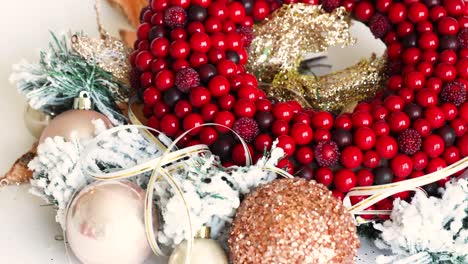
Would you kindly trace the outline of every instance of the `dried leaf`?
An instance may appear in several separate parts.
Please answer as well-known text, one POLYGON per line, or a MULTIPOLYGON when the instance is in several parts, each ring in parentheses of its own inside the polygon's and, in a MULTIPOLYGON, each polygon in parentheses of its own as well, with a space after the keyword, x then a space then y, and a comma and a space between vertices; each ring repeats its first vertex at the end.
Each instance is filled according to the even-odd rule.
POLYGON ((122 29, 123 30, 119 30, 119 33, 123 43, 128 47, 131 48, 133 48, 133 46, 137 38, 136 36, 136 32, 131 31, 122 29))
POLYGON ((131 25, 135 28, 140 24, 140 13, 143 8, 148 5, 148 1, 146 0, 108 0, 108 1, 111 5, 116 7, 120 9, 121 11, 126 17, 131 25))
POLYGON ((13 184, 19 184, 28 182, 32 177, 32 171, 29 170, 27 164, 36 156, 37 144, 36 142, 30 150, 19 158, 15 162, 9 171, 2 177, 0 177, 0 186, 8 185, 13 184))

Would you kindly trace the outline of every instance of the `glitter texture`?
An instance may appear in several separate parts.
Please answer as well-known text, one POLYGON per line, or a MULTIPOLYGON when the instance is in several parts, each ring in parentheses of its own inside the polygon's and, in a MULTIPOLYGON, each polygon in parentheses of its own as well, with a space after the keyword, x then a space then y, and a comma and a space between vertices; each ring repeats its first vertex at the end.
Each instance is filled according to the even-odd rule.
POLYGON ((298 69, 305 54, 325 51, 331 46, 340 45, 344 47, 356 43, 350 34, 350 17, 343 7, 337 8, 331 13, 327 13, 320 6, 299 4, 285 5, 273 13, 271 17, 259 24, 254 26, 254 33, 255 37, 250 48, 247 69, 256 75, 259 80, 263 83, 262 87, 269 95, 281 101, 297 100, 302 106, 326 111, 339 112, 351 104, 374 96, 378 90, 382 89, 386 79, 385 73, 386 61, 385 57, 378 57, 374 55, 368 59, 364 59, 352 66, 345 69, 322 76, 307 75, 299 73, 298 69))
POLYGON ((231 253, 231 261, 238 264, 246 263, 353 263, 359 246, 359 242, 352 216, 346 210, 340 201, 333 197, 330 191, 325 187, 313 181, 308 181, 298 178, 292 179, 280 179, 259 188, 247 196, 238 209, 233 223, 229 240, 229 245, 231 253))
POLYGON ((385 72, 386 60, 373 54, 370 59, 366 59, 362 60, 357 64, 340 71, 334 72, 330 74, 322 76, 305 75, 301 74, 295 69, 288 71, 278 73, 275 77, 272 84, 263 88, 269 96, 272 96, 281 101, 297 100, 303 107, 309 107, 327 111, 338 112, 344 109, 348 105, 374 96, 379 90, 383 89, 386 78, 385 72))
MULTIPOLYGON (((92 65, 94 64, 113 75, 116 79, 128 85, 131 68, 128 60, 131 50, 124 45, 121 41, 108 35, 104 35, 104 38, 100 39, 87 37, 82 35, 74 35, 72 38, 72 48, 86 60, 88 64, 92 65)), ((119 94, 119 98, 128 98, 129 96, 125 90, 121 90, 117 91, 110 91, 119 94)))
POLYGON ((246 66, 249 71, 255 74, 260 81, 270 83, 275 75, 282 70, 296 68, 306 53, 313 53, 327 51, 328 47, 340 44, 346 46, 355 43, 349 32, 350 22, 350 17, 343 7, 338 8, 334 12, 330 13, 325 12, 320 6, 297 3, 292 5, 284 5, 273 13, 269 18, 254 26, 254 38, 249 51, 249 59, 246 66))

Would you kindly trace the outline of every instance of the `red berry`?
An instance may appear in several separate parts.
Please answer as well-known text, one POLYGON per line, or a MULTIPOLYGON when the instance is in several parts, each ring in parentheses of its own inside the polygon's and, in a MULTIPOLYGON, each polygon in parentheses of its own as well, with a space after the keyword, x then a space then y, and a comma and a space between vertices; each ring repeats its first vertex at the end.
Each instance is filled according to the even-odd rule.
POLYGON ((285 153, 288 157, 293 155, 295 151, 296 146, 295 142, 290 136, 286 135, 282 135, 277 138, 278 140, 277 147, 279 147, 283 149, 285 153))
POLYGON ((259 21, 263 20, 267 17, 270 12, 270 10, 269 6, 267 2, 262 0, 258 0, 260 1, 255 1, 252 11, 252 16, 253 16, 255 20, 259 21))
POLYGON ((201 107, 206 104, 210 102, 211 98, 211 95, 209 90, 203 87, 196 87, 190 90, 190 97, 189 95, 190 103, 195 107, 201 107))
POLYGON ((373 120, 372 116, 369 112, 363 111, 359 111, 352 114, 352 124, 354 128, 365 127, 370 127, 372 124, 373 120))
POLYGON ((422 146, 424 151, 428 156, 432 158, 440 156, 444 151, 445 145, 444 140, 438 135, 432 134, 424 138, 422 146))
POLYGON ((366 169, 362 169, 358 171, 356 175, 357 183, 358 186, 370 186, 372 185, 374 181, 374 177, 372 172, 366 169))
POLYGON ((289 127, 288 122, 287 122, 283 120, 275 120, 272 125, 271 127, 271 131, 275 136, 286 135, 289 133, 289 127))
POLYGON ((413 167, 415 170, 424 170, 428 163, 428 158, 427 154, 422 151, 419 151, 412 155, 412 159, 413 167))
POLYGON ((211 78, 208 84, 208 87, 211 93, 214 97, 218 97, 223 96, 229 94, 230 88, 230 84, 227 78, 223 76, 216 76, 212 78, 211 78))
POLYGON ((443 111, 438 107, 430 107, 425 110, 424 115, 425 119, 429 121, 432 129, 436 129, 441 127, 444 125, 445 121, 445 116, 443 111))
POLYGON ((150 52, 146 51, 142 51, 138 53, 135 59, 136 68, 141 71, 143 72, 144 71, 149 70, 151 63, 151 62, 153 59, 153 57, 150 52))
POLYGON ((315 129, 319 129, 321 128, 329 130, 333 127, 333 115, 329 112, 325 111, 321 111, 316 113, 312 116, 312 117, 311 121, 312 125, 315 129))
POLYGON ((159 38, 155 38, 151 43, 150 48, 152 54, 157 58, 162 58, 166 57, 169 53, 169 48, 170 44, 168 39, 163 37, 157 37, 159 38))
POLYGON ((401 3, 395 3, 389 7, 388 12, 388 17, 390 21, 394 24, 397 24, 405 20, 406 19, 406 15, 407 13, 405 5, 401 3))
POLYGON ((395 156, 398 150, 397 142, 396 141, 393 137, 389 136, 382 136, 377 139, 375 149, 379 156, 385 159, 389 159, 395 156))
POLYGON ((298 123, 300 124, 296 124, 291 127, 290 136, 294 139, 297 144, 301 145, 305 145, 311 142, 313 134, 312 129, 309 125, 298 123))
POLYGON ((357 129, 354 134, 354 143, 359 149, 364 150, 368 150, 373 148, 375 144, 376 140, 376 136, 373 130, 367 127, 362 127, 358 129, 357 129))
POLYGON ((168 70, 163 70, 159 72, 158 72, 155 77, 154 83, 157 89, 163 92, 168 90, 174 86, 175 78, 174 74, 172 71, 168 70))
POLYGON ((375 151, 369 150, 370 151, 366 151, 363 155, 363 165, 368 168, 375 168, 379 165, 380 159, 379 155, 375 151))
POLYGON ((186 131, 191 130, 189 129, 197 128, 188 133, 190 134, 188 135, 197 135, 200 131, 199 127, 198 129, 197 127, 201 126, 204 122, 202 117, 200 114, 194 113, 189 113, 183 120, 183 129, 186 131))
POLYGON ((394 112, 389 116, 388 121, 390 128, 390 130, 397 133, 409 128, 410 124, 410 120, 407 114, 403 113, 405 112, 397 111, 399 112, 394 112))
POLYGON ((272 114, 273 112, 273 114, 276 119, 283 120, 289 122, 293 117, 293 110, 291 106, 287 103, 277 103, 277 104, 273 106, 272 114))
POLYGON ((188 101, 184 100, 180 100, 182 101, 177 102, 174 108, 174 112, 177 117, 179 118, 183 118, 188 114, 192 112, 192 108, 191 104, 188 101))
POLYGON ((402 154, 398 154, 391 160, 390 165, 391 168, 393 172, 396 177, 401 177, 405 178, 410 175, 413 169, 413 164, 411 158, 406 155, 402 154))
POLYGON ((331 185, 333 182, 333 171, 330 169, 326 167, 321 167, 314 171, 314 177, 317 182, 327 186, 331 185))
POLYGON ((341 158, 340 160, 342 165, 346 168, 352 169, 360 166, 362 162, 363 156, 361 150, 357 147, 353 146, 349 146, 344 148, 341 154, 341 158))
POLYGON ((361 1, 355 6, 354 11, 354 13, 356 18, 361 21, 367 21, 371 18, 374 13, 374 8, 372 3, 365 1, 361 1))
POLYGON ((424 137, 428 136, 431 132, 431 125, 429 121, 425 119, 419 119, 415 120, 412 126, 412 128, 416 130, 422 137, 424 137))
POLYGON ((333 181, 336 188, 338 190, 345 193, 349 192, 350 190, 356 186, 357 180, 355 175, 353 171, 346 169, 342 169, 344 170, 340 170, 336 173, 333 181))
POLYGON ((209 51, 211 47, 211 41, 210 37, 206 34, 201 32, 196 32, 198 33, 193 34, 190 39, 190 48, 194 51, 205 53, 209 51))
MULTIPOLYGON (((242 144, 238 144, 234 146, 232 153, 232 158, 235 164, 240 165, 242 166, 246 164, 246 157, 247 152, 244 148, 242 144)), ((248 152, 250 152, 248 154, 251 158, 254 154, 254 152, 251 146, 249 145, 247 145, 248 152)))
POLYGON ((312 149, 304 146, 300 148, 296 151, 295 156, 298 162, 302 164, 306 165, 310 164, 313 160, 314 158, 312 149))
POLYGON ((267 134, 260 134, 255 138, 254 143, 255 150, 262 153, 271 149, 272 143, 272 138, 267 134))
POLYGON ((427 19, 429 15, 429 13, 428 9, 426 5, 422 3, 417 2, 412 4, 411 4, 408 10, 408 17, 412 22, 416 23, 420 21, 423 21, 427 19))
POLYGON ((201 108, 201 112, 203 119, 205 122, 209 122, 212 121, 215 115, 218 111, 218 106, 212 103, 208 103, 202 106, 204 107, 201 108))
POLYGON ((161 120, 160 123, 161 131, 167 135, 168 136, 175 136, 178 131, 180 127, 180 124, 178 118, 174 115, 170 114, 166 114, 161 120))
POLYGON ((227 111, 223 111, 216 113, 214 117, 214 123, 222 125, 223 126, 216 126, 216 128, 219 132, 224 133, 228 133, 230 130, 225 127, 232 128, 233 125, 235 120, 235 119, 234 115, 231 112, 227 111))

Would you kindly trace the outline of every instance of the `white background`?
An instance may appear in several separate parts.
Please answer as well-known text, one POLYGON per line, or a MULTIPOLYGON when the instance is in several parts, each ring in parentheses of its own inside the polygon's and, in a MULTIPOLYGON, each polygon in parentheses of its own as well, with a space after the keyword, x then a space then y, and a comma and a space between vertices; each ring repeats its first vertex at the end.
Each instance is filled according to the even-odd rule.
MULTIPOLYGON (((72 31, 83 31, 92 36, 97 36, 97 32, 93 7, 93 0, 17 0, 10 1, 2 0, 0 15, 0 92, 0 114, 1 118, 0 137, 0 174, 6 172, 14 161, 21 155, 29 149, 34 140, 25 128, 23 122, 23 114, 25 103, 23 99, 8 81, 12 65, 23 59, 31 61, 37 60, 40 49, 46 48, 50 39, 49 29, 57 33, 72 31)), ((61 229, 55 224, 53 208, 44 206, 44 202, 28 193, 28 185, 0 188, 0 263, 25 264, 66 263, 63 243, 53 239, 57 235, 61 235, 61 229)), ((368 57, 373 50, 380 54, 383 52, 384 46, 373 38, 364 26, 353 27, 353 35, 359 37, 357 46, 348 48, 344 50, 334 49, 329 58, 335 68, 343 68, 353 64, 363 57, 368 57)), ((121 15, 104 3, 102 8, 104 25, 111 34, 116 35, 118 28, 130 28, 121 15)), ((360 255, 360 263, 373 263, 373 249, 366 246, 360 255)))

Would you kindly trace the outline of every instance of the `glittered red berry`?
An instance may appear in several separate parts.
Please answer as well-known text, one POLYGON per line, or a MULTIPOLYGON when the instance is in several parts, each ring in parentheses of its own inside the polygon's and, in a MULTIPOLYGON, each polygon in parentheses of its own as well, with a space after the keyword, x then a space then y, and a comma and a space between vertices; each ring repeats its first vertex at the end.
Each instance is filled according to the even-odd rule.
POLYGON ((305 145, 311 142, 313 137, 313 135, 312 128, 308 125, 300 123, 296 124, 291 127, 290 135, 295 141, 298 145, 305 145))
POLYGON ((164 11, 164 21, 166 25, 172 28, 184 27, 187 17, 187 15, 183 7, 177 6, 173 6, 171 7, 170 7, 164 11))
POLYGON ((189 92, 190 90, 191 89, 196 87, 200 85, 200 81, 199 74, 192 68, 185 68, 178 71, 177 72, 175 76, 175 86, 181 91, 185 93, 189 92))
POLYGON ((315 158, 318 165, 322 167, 331 167, 337 164, 339 160, 340 156, 340 152, 337 144, 333 141, 320 141, 315 148, 314 153, 315 158))
POLYGON ((340 6, 340 0, 322 0, 321 3, 322 7, 325 11, 330 13, 334 10, 340 6))
POLYGON ((417 152, 421 147, 422 140, 420 135, 419 134, 416 130, 410 128, 405 130, 399 134, 398 139, 398 146, 400 151, 405 154, 411 155, 417 152))
POLYGON ((376 39, 377 38, 381 38, 385 36, 390 29, 391 31, 391 26, 390 22, 387 17, 379 13, 376 13, 370 18, 369 23, 369 28, 376 39))
POLYGON ((458 106, 462 105, 466 100, 466 88, 464 84, 460 82, 454 81, 455 82, 445 83, 443 87, 440 94, 442 101, 446 102, 450 102, 458 106))
POLYGON ((375 147, 376 152, 378 153, 380 157, 385 159, 389 159, 395 156, 398 150, 398 146, 396 141, 393 137, 389 136, 382 136, 377 139, 375 147))
POLYGON ((432 134, 424 138, 423 142, 422 147, 424 151, 428 156, 432 158, 440 156, 444 151, 445 145, 444 141, 443 140, 439 135, 432 134))
POLYGON ((337 190, 338 190, 345 193, 349 192, 350 190, 356 186, 357 182, 356 176, 353 171, 346 169, 342 169, 344 170, 340 170, 335 174, 333 182, 337 190))
POLYGON ((258 125, 255 120, 251 118, 250 118, 245 117, 241 118, 236 121, 235 122, 233 126, 233 130, 240 135, 240 136, 244 141, 248 143, 252 142, 259 132, 259 128, 258 125))

